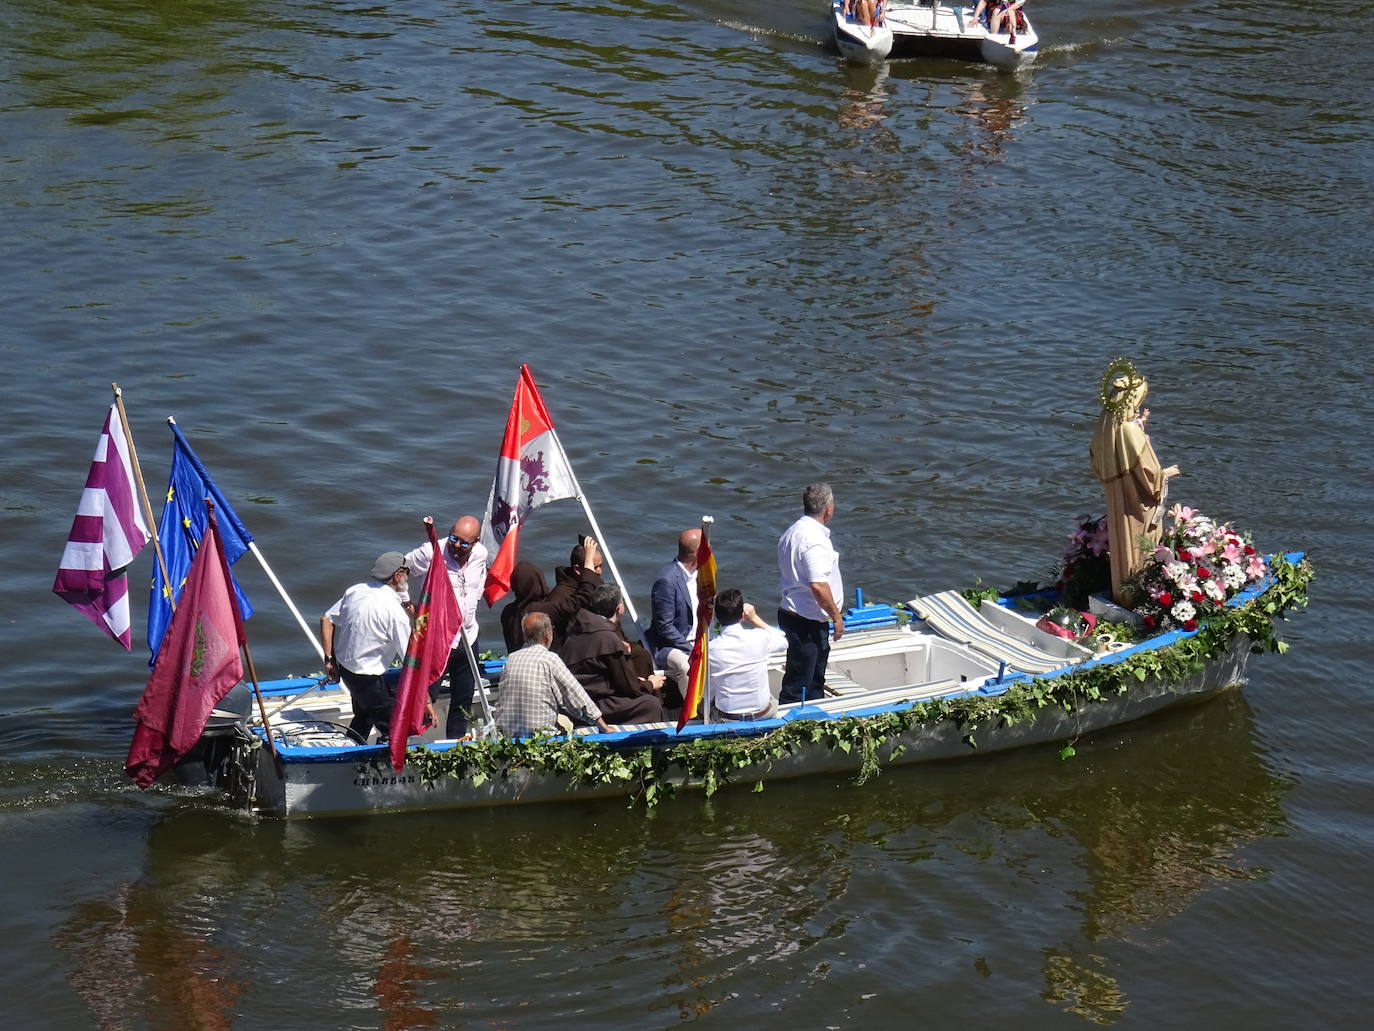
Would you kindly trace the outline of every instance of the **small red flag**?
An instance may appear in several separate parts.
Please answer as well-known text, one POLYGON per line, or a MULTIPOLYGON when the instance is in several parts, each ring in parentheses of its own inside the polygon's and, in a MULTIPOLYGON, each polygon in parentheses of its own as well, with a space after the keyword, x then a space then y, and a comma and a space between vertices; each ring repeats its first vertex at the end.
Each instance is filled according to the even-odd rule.
POLYGON ((162 641, 144 693, 133 714, 137 724, 126 763, 126 772, 137 786, 146 788, 196 744, 214 707, 243 677, 241 649, 245 641, 242 622, 212 505, 207 498, 209 508, 206 532, 191 564, 184 589, 173 619, 162 641))
POLYGON ((409 641, 393 708, 389 734, 389 750, 393 767, 398 774, 406 764, 404 756, 408 738, 424 731, 424 716, 429 686, 443 676, 454 641, 462 625, 462 618, 431 518, 425 522, 433 553, 431 562, 419 599, 415 621, 409 641))
POLYGON ((517 542, 519 527, 528 513, 549 502, 578 496, 576 480, 527 365, 522 365, 512 406, 509 413, 496 472, 482 528, 482 542, 491 556, 484 595, 487 605, 492 605, 509 591, 511 574, 516 564, 517 542))
POLYGON ((679 732, 690 719, 695 717, 704 695, 708 674, 708 656, 707 635, 714 616, 714 601, 716 593, 716 565, 708 538, 708 525, 704 520, 697 556, 697 631, 689 661, 688 684, 677 726, 679 732))

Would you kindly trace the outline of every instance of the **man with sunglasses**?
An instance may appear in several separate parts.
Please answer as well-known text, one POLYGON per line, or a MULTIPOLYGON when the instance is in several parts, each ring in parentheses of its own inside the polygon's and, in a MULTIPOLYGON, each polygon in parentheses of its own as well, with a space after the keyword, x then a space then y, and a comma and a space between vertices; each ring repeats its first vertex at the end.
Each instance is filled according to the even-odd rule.
MULTIPOLYGON (((480 543, 480 522, 469 514, 456 520, 442 548, 443 559, 462 619, 462 626, 455 636, 446 669, 451 695, 445 730, 445 738, 460 738, 468 734, 476 685, 473 670, 462 645, 464 635, 475 656, 478 650, 477 606, 485 584, 488 557, 486 548, 480 543)), ((422 584, 431 564, 432 548, 427 542, 408 553, 405 560, 417 582, 422 584)), ((430 686, 431 699, 437 694, 439 683, 430 686)))

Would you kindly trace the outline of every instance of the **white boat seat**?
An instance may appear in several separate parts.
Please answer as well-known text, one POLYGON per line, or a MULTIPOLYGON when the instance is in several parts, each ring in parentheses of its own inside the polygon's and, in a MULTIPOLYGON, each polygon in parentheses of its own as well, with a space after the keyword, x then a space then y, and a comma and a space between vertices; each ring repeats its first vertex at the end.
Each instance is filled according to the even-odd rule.
MULTIPOLYGON (((931 629, 949 640, 962 644, 998 662, 1006 662, 1009 670, 1031 674, 1048 672, 1090 657, 1090 652, 1076 646, 1064 649, 1065 642, 1056 638, 1057 647, 1051 651, 1049 639, 1042 647, 995 624, 977 610, 957 591, 945 591, 912 600, 909 604, 931 629)), ((1052 637, 1030 626, 1036 635, 1052 637)))

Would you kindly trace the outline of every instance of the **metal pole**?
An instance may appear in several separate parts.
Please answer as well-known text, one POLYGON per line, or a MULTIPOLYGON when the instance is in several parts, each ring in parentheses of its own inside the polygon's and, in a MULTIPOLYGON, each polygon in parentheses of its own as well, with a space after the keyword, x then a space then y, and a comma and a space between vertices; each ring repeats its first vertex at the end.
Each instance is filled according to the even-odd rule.
POLYGON ((325 658, 322 646, 315 634, 311 631, 297 608, 286 593, 284 588, 269 565, 257 545, 256 541, 249 541, 249 549, 258 561, 308 639, 322 662, 325 658))
MULTIPOLYGON (((567 464, 572 476, 577 499, 581 502, 597 542, 607 563, 610 567, 613 578, 621 590, 623 600, 627 611, 642 637, 643 633, 632 601, 629 596, 612 555, 604 540, 602 533, 569 460, 567 464)), ((557 436, 557 431, 551 427, 550 431, 560 450, 566 457, 566 452, 557 436)))
MULTIPOLYGON (((169 590, 173 590, 158 535, 158 523, 154 520, 149 498, 134 444, 131 430, 122 399, 122 392, 117 383, 111 383, 112 388, 138 486, 143 508, 148 524, 158 563, 162 571, 164 581, 169 590)), ((169 597, 172 608, 175 612, 175 597, 169 597)))

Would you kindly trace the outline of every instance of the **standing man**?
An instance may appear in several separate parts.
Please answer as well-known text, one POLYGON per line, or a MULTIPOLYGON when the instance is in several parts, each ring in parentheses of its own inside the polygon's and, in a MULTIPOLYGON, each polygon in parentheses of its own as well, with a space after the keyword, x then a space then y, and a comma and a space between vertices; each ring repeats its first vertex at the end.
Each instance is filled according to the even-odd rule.
POLYGON ((715 600, 715 613, 721 631, 710 640, 708 651, 711 694, 710 722, 735 721, 750 722, 771 717, 777 712, 769 687, 767 666, 769 658, 789 647, 785 635, 758 617, 753 606, 745 602, 739 590, 732 588, 719 593, 715 600))
POLYGON ((404 558, 399 552, 387 552, 378 557, 371 570, 371 580, 353 585, 321 618, 321 634, 326 660, 326 673, 331 681, 342 680, 352 699, 353 715, 348 732, 365 745, 374 726, 378 729, 381 741, 387 739, 395 690, 385 682, 384 673, 405 654, 412 626, 402 602, 409 571, 404 558))
POLYGON ((509 737, 524 737, 558 730, 558 716, 563 714, 585 724, 595 724, 603 733, 611 731, 598 708, 558 655, 550 650, 553 637, 552 621, 546 613, 532 611, 521 620, 525 646, 509 655, 502 677, 496 710, 496 719, 503 733, 509 737))
POLYGON ((830 525, 835 511, 833 492, 827 483, 819 482, 807 486, 803 493, 803 515, 787 529, 778 542, 781 599, 778 615, 779 625, 788 642, 786 664, 779 701, 785 704, 824 696, 824 680, 830 647, 827 621, 834 624, 834 641, 839 642, 845 630, 840 606, 844 596, 838 553, 832 546, 830 525))
MULTIPOLYGON (((475 656, 478 648, 477 605, 485 585, 487 570, 487 550, 480 542, 480 523, 471 515, 456 520, 442 548, 443 558, 459 609, 462 625, 455 635, 446 669, 451 695, 445 730, 445 738, 461 738, 468 733, 476 687, 474 672, 463 647, 464 635, 475 656)), ((432 546, 426 543, 408 553, 404 558, 411 571, 422 581, 427 574, 432 560, 432 546)), ((430 687, 431 702, 437 693, 438 682, 430 687)))
POLYGON ((697 602, 696 596, 697 560, 701 537, 700 528, 682 531, 678 539, 677 558, 661 568, 651 590, 651 621, 644 637, 656 665, 665 671, 681 692, 687 684, 689 660, 696 632, 697 602))

